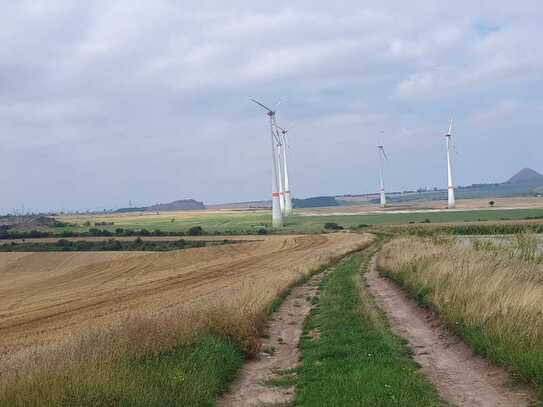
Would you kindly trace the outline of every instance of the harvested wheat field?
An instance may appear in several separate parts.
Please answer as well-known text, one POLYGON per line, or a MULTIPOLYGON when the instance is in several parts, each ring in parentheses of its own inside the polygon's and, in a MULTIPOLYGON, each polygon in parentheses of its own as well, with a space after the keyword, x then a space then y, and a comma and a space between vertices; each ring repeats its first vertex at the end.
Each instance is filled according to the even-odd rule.
POLYGON ((218 246, 161 253, 126 252, 68 253, 0 253, 0 355, 11 355, 26 348, 54 344, 92 328, 118 324, 129 315, 150 313, 159 314, 184 306, 200 307, 214 303, 225 304, 243 300, 255 309, 261 309, 275 298, 279 292, 301 276, 333 259, 368 243, 371 239, 369 235, 341 233, 337 234, 302 236, 273 236, 257 241, 233 245, 218 246))

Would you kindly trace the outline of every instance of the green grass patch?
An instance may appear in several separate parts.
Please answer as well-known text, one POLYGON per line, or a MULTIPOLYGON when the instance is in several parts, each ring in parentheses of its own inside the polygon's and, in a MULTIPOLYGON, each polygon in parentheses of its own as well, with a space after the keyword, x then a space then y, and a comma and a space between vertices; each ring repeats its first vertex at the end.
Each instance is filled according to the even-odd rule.
POLYGON ((329 274, 323 281, 317 307, 308 318, 305 325, 305 334, 301 341, 302 363, 298 373, 297 395, 294 406, 426 406, 438 406, 443 405, 429 380, 419 373, 417 365, 410 357, 405 342, 391 333, 385 319, 360 283, 360 269, 367 269, 369 254, 357 254, 337 266, 335 271, 329 274), (320 339, 312 339, 308 333, 313 330, 320 332, 320 339))
POLYGON ((272 387, 289 388, 293 387, 297 384, 297 379, 295 373, 290 373, 292 374, 284 374, 278 377, 275 377, 264 382, 263 381, 263 385, 272 387))
POLYGON ((414 226, 404 227, 399 231, 405 235, 423 237, 427 237, 446 234, 451 235, 506 235, 524 233, 535 233, 539 234, 543 233, 543 223, 527 222, 521 222, 515 223, 487 223, 446 225, 418 226, 414 226))
POLYGON ((0 396, 0 406, 74 406, 163 407, 214 406, 217 396, 226 390, 244 361, 244 355, 234 342, 207 335, 201 335, 193 340, 190 344, 180 345, 168 351, 153 353, 125 358, 102 367, 89 370, 90 376, 81 371, 68 371, 52 373, 35 379, 0 396))
MULTIPOLYGON (((481 221, 498 221, 506 218, 510 220, 538 219, 543 217, 543 209, 514 209, 426 212, 398 213, 378 213, 358 215, 340 215, 306 216, 296 215, 284 219, 284 227, 279 231, 290 233, 319 233, 325 230, 325 224, 334 223, 344 228, 356 228, 360 225, 372 226, 381 225, 398 225, 428 223, 439 223, 481 221)), ((150 232, 159 230, 165 233, 182 233, 187 234, 191 228, 200 226, 206 234, 259 234, 261 230, 272 231, 271 213, 259 212, 227 213, 222 214, 212 213, 199 213, 189 217, 183 216, 172 221, 161 216, 131 217, 110 218, 106 216, 88 217, 92 224, 114 219, 114 225, 99 226, 99 229, 115 233, 115 229, 126 229, 137 232, 143 229, 150 232)), ((71 226, 61 227, 39 228, 40 231, 45 231, 58 235, 69 233, 88 233, 89 229, 82 220, 71 226)), ((74 223, 71 219, 68 223, 74 223)), ((176 217, 173 213, 172 219, 176 217)), ((62 218, 66 220, 71 218, 62 218)))

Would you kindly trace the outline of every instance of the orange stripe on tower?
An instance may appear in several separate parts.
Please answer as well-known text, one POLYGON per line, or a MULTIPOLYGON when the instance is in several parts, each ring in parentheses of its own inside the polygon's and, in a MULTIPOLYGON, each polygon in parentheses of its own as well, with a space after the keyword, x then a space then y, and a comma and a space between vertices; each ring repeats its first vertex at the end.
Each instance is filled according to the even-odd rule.
POLYGON ((272 195, 272 197, 278 197, 281 195, 277 192, 273 192, 272 195))

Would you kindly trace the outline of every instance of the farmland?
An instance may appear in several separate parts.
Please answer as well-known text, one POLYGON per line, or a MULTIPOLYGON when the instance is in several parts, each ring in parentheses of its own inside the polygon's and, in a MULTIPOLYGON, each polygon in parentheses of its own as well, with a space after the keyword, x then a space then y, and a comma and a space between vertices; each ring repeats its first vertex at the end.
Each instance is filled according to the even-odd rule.
MULTIPOLYGON (((72 253, 0 253, 0 276, 2 280, 0 311, 0 345, 3 398, 0 405, 37 404, 44 398, 54 405, 65 403, 65 389, 71 388, 80 393, 80 402, 88 397, 108 397, 119 389, 113 388, 118 378, 118 386, 124 386, 123 377, 113 360, 126 359, 126 354, 172 351, 181 342, 201 332, 215 332, 219 338, 233 338, 246 353, 254 351, 256 338, 265 311, 279 294, 298 279, 348 252, 369 245, 370 235, 341 233, 332 235, 288 236, 273 236, 237 245, 216 246, 161 253, 126 252, 72 253), (58 371, 71 370, 71 378, 50 373, 52 365, 58 371), (89 371, 95 371, 96 380, 85 379, 89 371)), ((144 404, 147 398, 136 392, 125 396, 144 404)), ((132 379, 140 382, 150 379, 146 376, 132 379)), ((232 347, 220 340, 215 346, 232 347)), ((210 346, 205 336, 198 339, 210 346)), ((232 349, 232 364, 237 356, 232 349)))
MULTIPOLYGON (((331 263, 321 280, 321 295, 303 300, 315 305, 308 315, 301 340, 302 363, 287 376, 268 381, 295 387, 294 405, 312 405, 320 398, 387 404, 388 400, 404 400, 412 405, 441 405, 442 387, 413 364, 410 350, 392 329, 373 298, 376 281, 371 259, 383 239, 391 239, 377 255, 381 274, 400 284, 424 307, 429 307, 476 352, 512 370, 516 381, 535 384, 541 395, 541 334, 537 316, 541 309, 540 299, 541 252, 536 250, 540 240, 518 232, 542 230, 543 209, 531 208, 391 211, 351 214, 304 210, 289 218, 281 231, 272 231, 268 211, 213 211, 63 216, 57 219, 69 226, 44 228, 52 237, 2 240, 6 246, 61 248, 63 252, 0 252, 0 355, 0 405, 39 405, 45 399, 49 405, 212 405, 234 380, 246 358, 259 358, 264 337, 270 348, 285 346, 281 338, 266 337, 267 318, 287 297, 291 286, 331 263), (112 235, 122 251, 77 251, 79 240, 90 250, 107 249, 112 235), (360 232, 334 231, 324 225, 328 223, 360 232), (143 243, 153 250, 172 250, 161 252, 137 251, 143 243), (515 237, 500 239, 491 233, 513 233, 515 237), (190 236, 189 229, 200 226, 202 235, 190 236), (330 375, 336 377, 338 385, 325 385, 330 375), (181 239, 187 242, 182 248, 171 244, 181 239), (80 235, 60 239, 64 231, 80 235), (360 249, 368 246, 378 238, 379 243, 360 253, 360 249), (92 229, 109 232, 92 237, 92 229), (518 247, 507 249, 508 242, 520 242, 518 247), (316 330, 322 342, 308 335, 316 330), (342 355, 361 354, 357 360, 342 355), (334 262, 355 250, 357 254, 334 262), (362 379, 368 388, 355 384, 362 379)), ((514 397, 501 381, 497 390, 466 385, 474 398, 514 397)), ((293 324, 293 308, 283 313, 284 322, 271 317, 274 324, 293 324)), ((533 391, 528 389, 519 400, 533 400, 533 391)), ((463 360, 476 365, 468 354, 453 360, 463 360)), ((493 377, 509 377, 505 371, 493 377)), ((477 378, 490 374, 483 369, 477 378)))
POLYGON ((300 275, 325 263, 332 258, 355 248, 366 241, 367 237, 353 234, 335 234, 327 236, 309 236, 273 237, 240 245, 218 246, 163 253, 122 252, 116 253, 0 253, 0 273, 3 283, 0 293, 3 299, 0 305, 0 327, 2 334, 0 349, 17 349, 35 343, 38 335, 40 341, 53 342, 65 333, 61 328, 70 325, 70 332, 83 328, 96 317, 95 323, 115 320, 127 311, 166 309, 215 297, 228 298, 227 293, 235 293, 254 284, 263 284, 266 276, 272 281, 266 281, 262 304, 269 302, 289 283, 300 275), (275 270, 271 276, 267 270, 275 270), (275 256, 280 250, 283 255, 275 256))
MULTIPOLYGON (((74 215, 58 217, 60 221, 75 225, 62 228, 51 228, 43 229, 58 234, 65 231, 78 232, 86 232, 96 224, 109 224, 111 225, 95 227, 113 232, 117 229, 139 230, 187 233, 190 228, 200 226, 208 234, 257 234, 261 229, 271 230, 271 221, 269 211, 258 211, 217 211, 154 213, 111 215, 74 215)), ((512 221, 543 217, 543 209, 531 207, 519 209, 469 209, 452 211, 430 210, 375 212, 358 214, 324 211, 296 211, 296 215, 287 219, 281 232, 290 233, 318 233, 323 231, 326 223, 332 222, 347 228, 352 228, 361 225, 397 225, 426 222, 435 223, 445 223, 479 221, 512 221)))

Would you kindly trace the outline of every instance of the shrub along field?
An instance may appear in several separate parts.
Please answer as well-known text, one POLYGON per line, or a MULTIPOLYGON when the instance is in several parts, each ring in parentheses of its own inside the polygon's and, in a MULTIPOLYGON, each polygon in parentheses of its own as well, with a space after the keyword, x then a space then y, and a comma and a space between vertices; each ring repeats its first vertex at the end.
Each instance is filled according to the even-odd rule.
MULTIPOLYGON (((48 234, 65 237, 78 236, 118 236, 149 235, 160 236, 165 234, 182 235, 216 234, 225 235, 248 234, 262 234, 271 233, 271 214, 267 211, 220 212, 214 211, 203 211, 201 212, 169 212, 156 214, 152 213, 123 215, 116 214, 99 216, 83 215, 64 216, 57 218, 66 226, 41 228, 32 235, 29 231, 20 232, 14 231, 0 231, 0 238, 21 237, 44 237, 48 234)), ((543 209, 505 209, 417 212, 404 212, 400 213, 388 212, 354 215, 335 215, 309 216, 297 215, 287 218, 280 233, 320 233, 327 230, 325 224, 333 224, 346 229, 358 228, 368 226, 422 224, 434 223, 510 221, 543 219, 543 209)))
POLYGON ((543 233, 543 224, 541 221, 527 220, 521 221, 478 222, 471 222, 452 224, 434 224, 398 226, 392 226, 387 228, 388 232, 399 233, 406 235, 414 235, 419 237, 441 235, 445 234, 450 235, 504 235, 524 233, 535 233, 539 234, 543 233))
POLYGON ((0 406, 62 406, 85 405, 146 406, 212 406, 218 393, 224 391, 247 355, 254 354, 267 312, 277 306, 277 298, 292 284, 336 259, 370 244, 374 238, 367 234, 338 233, 327 235, 265 237, 258 241, 158 253, 127 252, 75 253, 0 253, 0 332, 0 406))
POLYGON ((512 369, 517 379, 534 383, 543 398, 543 277, 543 268, 535 239, 524 235, 513 239, 513 245, 509 248, 489 243, 479 242, 470 247, 457 243, 453 237, 435 236, 431 238, 411 237, 397 238, 385 245, 378 258, 378 266, 381 272, 402 284, 416 297, 421 305, 433 307, 456 333, 461 335, 476 352, 500 364, 508 366, 512 369))
POLYGON ((87 251, 168 251, 224 244, 240 243, 238 241, 223 239, 225 240, 188 240, 180 239, 171 241, 163 240, 144 240, 139 237, 132 240, 119 240, 110 238, 106 240, 76 240, 60 239, 55 242, 34 241, 28 242, 18 242, 12 241, 8 243, 0 244, 0 252, 47 252, 70 251, 78 252, 87 251))

